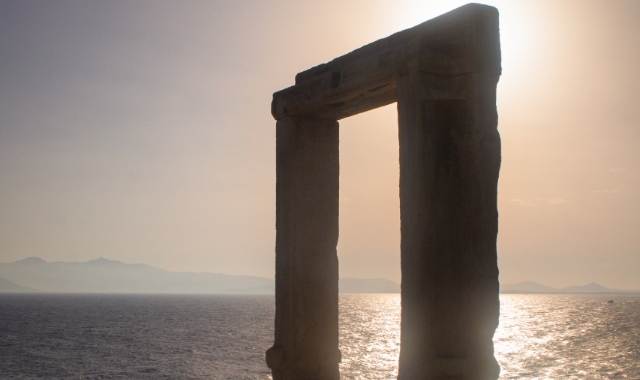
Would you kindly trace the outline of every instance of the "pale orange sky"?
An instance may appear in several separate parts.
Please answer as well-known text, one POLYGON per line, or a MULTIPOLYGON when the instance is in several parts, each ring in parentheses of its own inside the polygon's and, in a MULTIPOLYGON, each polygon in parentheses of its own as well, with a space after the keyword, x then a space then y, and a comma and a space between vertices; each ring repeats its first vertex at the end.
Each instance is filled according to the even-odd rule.
MULTIPOLYGON (((0 261, 12 261, 35 255, 51 261, 84 261, 102 256, 131 263, 141 262, 167 269, 274 276, 275 168, 275 123, 269 111, 272 92, 292 85, 296 73, 464 4, 460 1, 405 1, 256 2, 252 1, 205 2, 125 1, 81 3, 69 1, 34 2, 0 1, 0 215, 0 261)), ((640 155, 636 146, 640 141, 640 75, 640 1, 488 1, 500 10, 503 59, 503 73, 498 88, 499 129, 503 140, 503 162, 499 185, 499 260, 502 282, 532 280, 556 287, 596 281, 611 288, 640 289, 640 155)), ((339 250, 341 276, 399 278, 398 142, 395 104, 341 121, 341 222, 339 250)))

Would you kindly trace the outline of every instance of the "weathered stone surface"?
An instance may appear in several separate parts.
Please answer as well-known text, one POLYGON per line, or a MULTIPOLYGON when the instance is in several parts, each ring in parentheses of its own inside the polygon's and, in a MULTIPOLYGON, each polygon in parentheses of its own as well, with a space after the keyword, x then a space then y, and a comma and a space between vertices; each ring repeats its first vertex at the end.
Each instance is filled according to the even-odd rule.
POLYGON ((296 77, 296 85, 273 94, 272 113, 275 119, 296 115, 337 120, 392 103, 396 101, 396 83, 398 78, 407 74, 410 68, 417 67, 420 71, 446 76, 454 76, 469 73, 484 73, 490 75, 499 75, 501 71, 500 62, 500 45, 492 42, 499 40, 498 15, 496 8, 477 4, 469 4, 416 26, 372 43, 331 61, 300 73, 296 77))
POLYGON ((497 130, 496 87, 500 72, 500 51, 497 9, 488 6, 469 4, 425 23, 365 46, 346 55, 298 74, 295 85, 274 94, 271 112, 277 121, 276 313, 274 346, 267 351, 267 361, 275 380, 338 379, 340 355, 338 348, 338 263, 336 253, 338 234, 338 119, 397 101, 399 118, 402 282, 402 317, 399 380, 456 379, 492 380, 498 377, 499 367, 494 357, 492 337, 498 323, 499 310, 496 242, 498 222, 497 203, 497 184, 500 165, 500 138, 497 130))
POLYGON ((501 158, 495 101, 497 76, 470 74, 445 79, 451 84, 444 86, 442 77, 416 72, 400 79, 398 86, 398 103, 400 158, 401 246, 402 290, 401 346, 399 380, 451 378, 468 379, 497 379, 499 368, 494 358, 492 336, 498 324, 499 308, 496 240, 498 231, 497 186, 501 158))
POLYGON ((276 142, 277 146, 276 223, 276 306, 274 346, 267 352, 267 364, 272 370, 274 380, 287 379, 339 379, 338 365, 340 358, 338 347, 338 262, 336 249, 338 236, 339 158, 339 135, 338 122, 333 120, 294 118, 285 118, 277 122, 276 142))

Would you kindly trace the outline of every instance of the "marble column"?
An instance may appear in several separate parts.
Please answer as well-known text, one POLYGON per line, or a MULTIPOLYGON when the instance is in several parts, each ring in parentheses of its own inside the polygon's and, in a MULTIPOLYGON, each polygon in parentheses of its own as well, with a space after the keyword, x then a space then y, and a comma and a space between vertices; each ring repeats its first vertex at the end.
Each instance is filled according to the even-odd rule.
POLYGON ((266 353, 267 364, 272 371, 274 380, 330 380, 339 379, 340 352, 338 346, 338 262, 336 249, 338 238, 339 154, 339 128, 336 120, 295 117, 286 117, 277 121, 276 144, 277 155, 276 176, 276 294, 275 343, 266 353))
POLYGON ((499 310, 499 290, 496 242, 498 229, 497 186, 501 160, 500 138, 497 128, 496 91, 498 75, 470 74, 447 77, 414 71, 398 80, 398 108, 400 155, 401 251, 402 285, 401 345, 398 380, 435 379, 497 379, 500 369, 494 357, 492 337, 498 324, 499 310))

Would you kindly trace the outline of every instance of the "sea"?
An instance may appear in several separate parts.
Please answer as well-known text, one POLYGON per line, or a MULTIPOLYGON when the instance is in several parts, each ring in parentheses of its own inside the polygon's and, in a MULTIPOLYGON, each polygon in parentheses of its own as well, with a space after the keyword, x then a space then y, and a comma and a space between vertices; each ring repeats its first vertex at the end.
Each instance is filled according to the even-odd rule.
MULTIPOLYGON (((271 379, 263 356, 273 341, 274 296, 162 295, 92 295, 0 294, 0 379, 271 379)), ((504 294, 500 296, 501 306, 500 324, 494 336, 495 354, 501 368, 500 379, 640 379, 640 296, 624 295, 514 295, 504 294)), ((342 352, 341 379, 396 379, 400 338, 400 296, 396 294, 340 294, 340 348, 342 352)))

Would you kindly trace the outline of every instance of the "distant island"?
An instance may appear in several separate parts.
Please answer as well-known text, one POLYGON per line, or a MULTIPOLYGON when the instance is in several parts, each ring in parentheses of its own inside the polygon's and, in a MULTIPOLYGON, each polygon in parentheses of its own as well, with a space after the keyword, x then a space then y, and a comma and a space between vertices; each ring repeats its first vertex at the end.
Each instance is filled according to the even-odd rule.
MULTIPOLYGON (((10 263, 0 263, 0 293, 23 293, 30 292, 53 293, 80 293, 183 294, 275 294, 274 279, 265 277, 202 272, 174 272, 142 264, 129 264, 119 261, 101 258, 84 262, 49 262, 37 257, 31 257, 10 263)), ((640 293, 640 291, 627 291, 609 288, 593 283, 581 286, 571 286, 560 289, 546 286, 532 281, 527 281, 514 284, 501 284, 500 293, 531 294, 579 294, 640 293)), ((340 278, 339 283, 340 293, 400 293, 400 284, 386 279, 378 278, 340 278)))
POLYGON ((526 281, 513 284, 500 284, 500 292, 508 294, 595 294, 640 293, 640 291, 628 291, 608 288, 593 282, 585 285, 579 286, 574 285, 562 288, 555 288, 547 286, 531 281, 526 281))
POLYGON ((12 292, 10 293, 19 292, 32 292, 36 291, 34 289, 18 285, 12 282, 0 277, 0 292, 12 292))
MULTIPOLYGON (((174 272, 142 264, 128 264, 123 262, 101 258, 85 262, 49 262, 37 257, 31 257, 11 263, 0 263, 0 292, 95 293, 215 294, 275 294, 274 279, 265 277, 201 272, 174 272)), ((390 280, 378 278, 372 279, 340 278, 339 288, 341 293, 400 293, 400 285, 390 280)))

